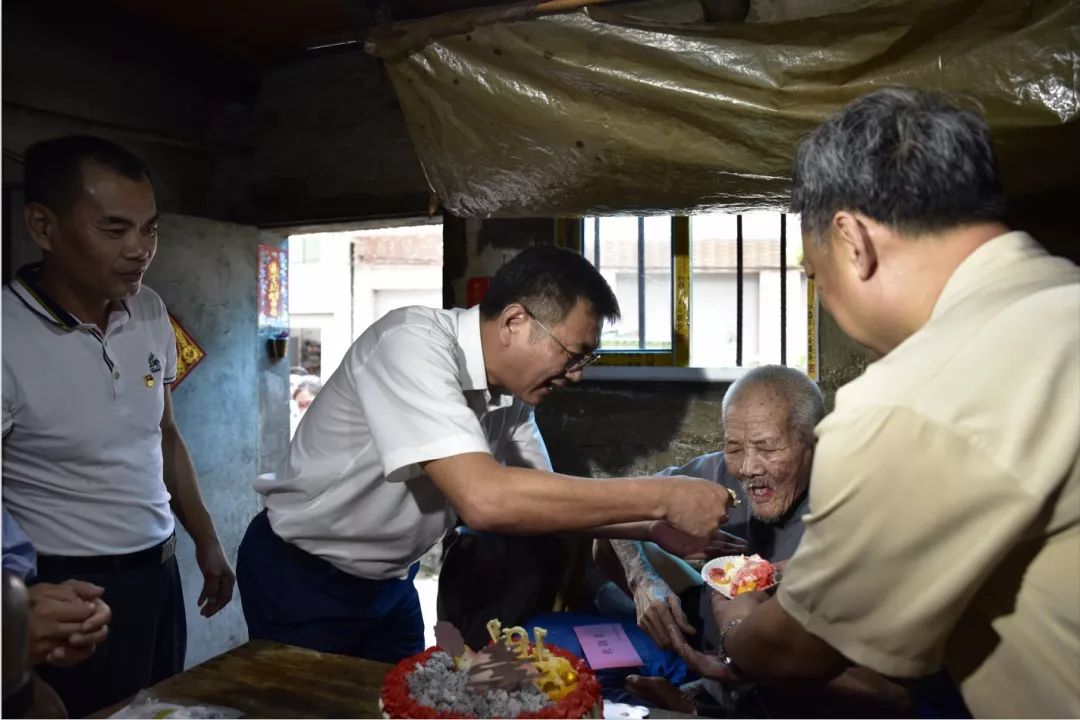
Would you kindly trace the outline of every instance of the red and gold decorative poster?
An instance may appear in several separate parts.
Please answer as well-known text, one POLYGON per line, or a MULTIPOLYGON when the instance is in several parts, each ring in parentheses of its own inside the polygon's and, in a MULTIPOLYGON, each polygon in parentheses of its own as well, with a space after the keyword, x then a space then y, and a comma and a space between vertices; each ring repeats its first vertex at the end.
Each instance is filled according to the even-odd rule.
POLYGON ((260 328, 288 328, 287 276, 288 268, 287 248, 261 244, 258 247, 258 324, 260 328))
POLYGON ((206 354, 205 352, 170 312, 169 316, 176 339, 177 361, 176 376, 172 386, 174 390, 191 371, 197 365, 202 361, 206 354))

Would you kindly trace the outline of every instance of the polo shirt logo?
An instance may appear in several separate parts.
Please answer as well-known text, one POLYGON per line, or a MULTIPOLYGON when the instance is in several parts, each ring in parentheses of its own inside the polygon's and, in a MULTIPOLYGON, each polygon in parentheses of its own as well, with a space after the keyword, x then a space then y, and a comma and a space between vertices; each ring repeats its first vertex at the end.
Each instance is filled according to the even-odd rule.
POLYGON ((156 357, 153 352, 150 352, 148 359, 148 365, 150 373, 144 376, 144 382, 147 388, 155 388, 156 382, 153 374, 161 372, 162 367, 160 362, 156 357))

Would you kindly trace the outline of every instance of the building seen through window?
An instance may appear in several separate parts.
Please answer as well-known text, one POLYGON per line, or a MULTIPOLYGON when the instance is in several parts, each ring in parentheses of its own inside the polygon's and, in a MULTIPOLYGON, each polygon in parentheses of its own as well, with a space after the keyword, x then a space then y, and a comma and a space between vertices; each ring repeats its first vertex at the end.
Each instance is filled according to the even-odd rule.
POLYGON ((801 234, 797 216, 773 212, 754 212, 739 214, 702 214, 689 217, 689 272, 683 275, 673 271, 672 216, 585 217, 581 224, 581 249, 584 256, 599 268, 617 295, 623 313, 620 321, 603 329, 601 349, 610 353, 670 353, 673 347, 674 301, 682 282, 689 306, 689 365, 693 367, 735 368, 780 363, 806 370, 808 355, 808 282, 801 266, 801 234))

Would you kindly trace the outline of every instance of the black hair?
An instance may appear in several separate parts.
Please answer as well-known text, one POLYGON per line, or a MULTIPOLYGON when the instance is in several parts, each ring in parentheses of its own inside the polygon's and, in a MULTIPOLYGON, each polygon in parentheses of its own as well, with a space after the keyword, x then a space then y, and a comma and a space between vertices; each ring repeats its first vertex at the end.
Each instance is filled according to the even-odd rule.
POLYGON ((616 320, 620 317, 618 301, 607 282, 596 268, 578 253, 553 246, 533 246, 521 252, 498 270, 480 304, 481 315, 488 320, 495 317, 511 304, 520 303, 544 323, 557 324, 564 320, 579 300, 586 300, 601 323, 616 320))
POLYGON ((110 170, 132 180, 149 179, 149 172, 144 162, 132 152, 112 142, 99 137, 84 135, 73 135, 47 140, 33 144, 25 151, 24 170, 25 202, 44 205, 58 215, 66 214, 74 205, 82 192, 82 174, 83 164, 89 161, 101 164, 110 170))
POLYGON ((894 229, 915 235, 933 232, 969 223, 1005 220, 1006 204, 999 168, 987 124, 979 114, 959 108, 939 93, 905 88, 884 88, 860 97, 813 131, 801 144, 796 152, 792 175, 791 212, 802 213, 802 226, 817 242, 823 243, 834 214, 841 210, 858 211, 894 229))

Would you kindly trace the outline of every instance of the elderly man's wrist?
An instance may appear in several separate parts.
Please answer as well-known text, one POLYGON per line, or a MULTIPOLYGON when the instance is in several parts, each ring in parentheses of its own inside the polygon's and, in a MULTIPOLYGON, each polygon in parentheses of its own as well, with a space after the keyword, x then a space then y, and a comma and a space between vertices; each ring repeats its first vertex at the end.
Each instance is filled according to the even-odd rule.
POLYGON ((647 582, 640 573, 632 576, 627 576, 627 584, 630 591, 632 593, 636 592, 640 587, 648 583, 647 582))
POLYGON ((658 574, 643 568, 640 572, 634 574, 632 578, 628 578, 628 585, 632 591, 644 587, 651 587, 663 582, 658 574))

